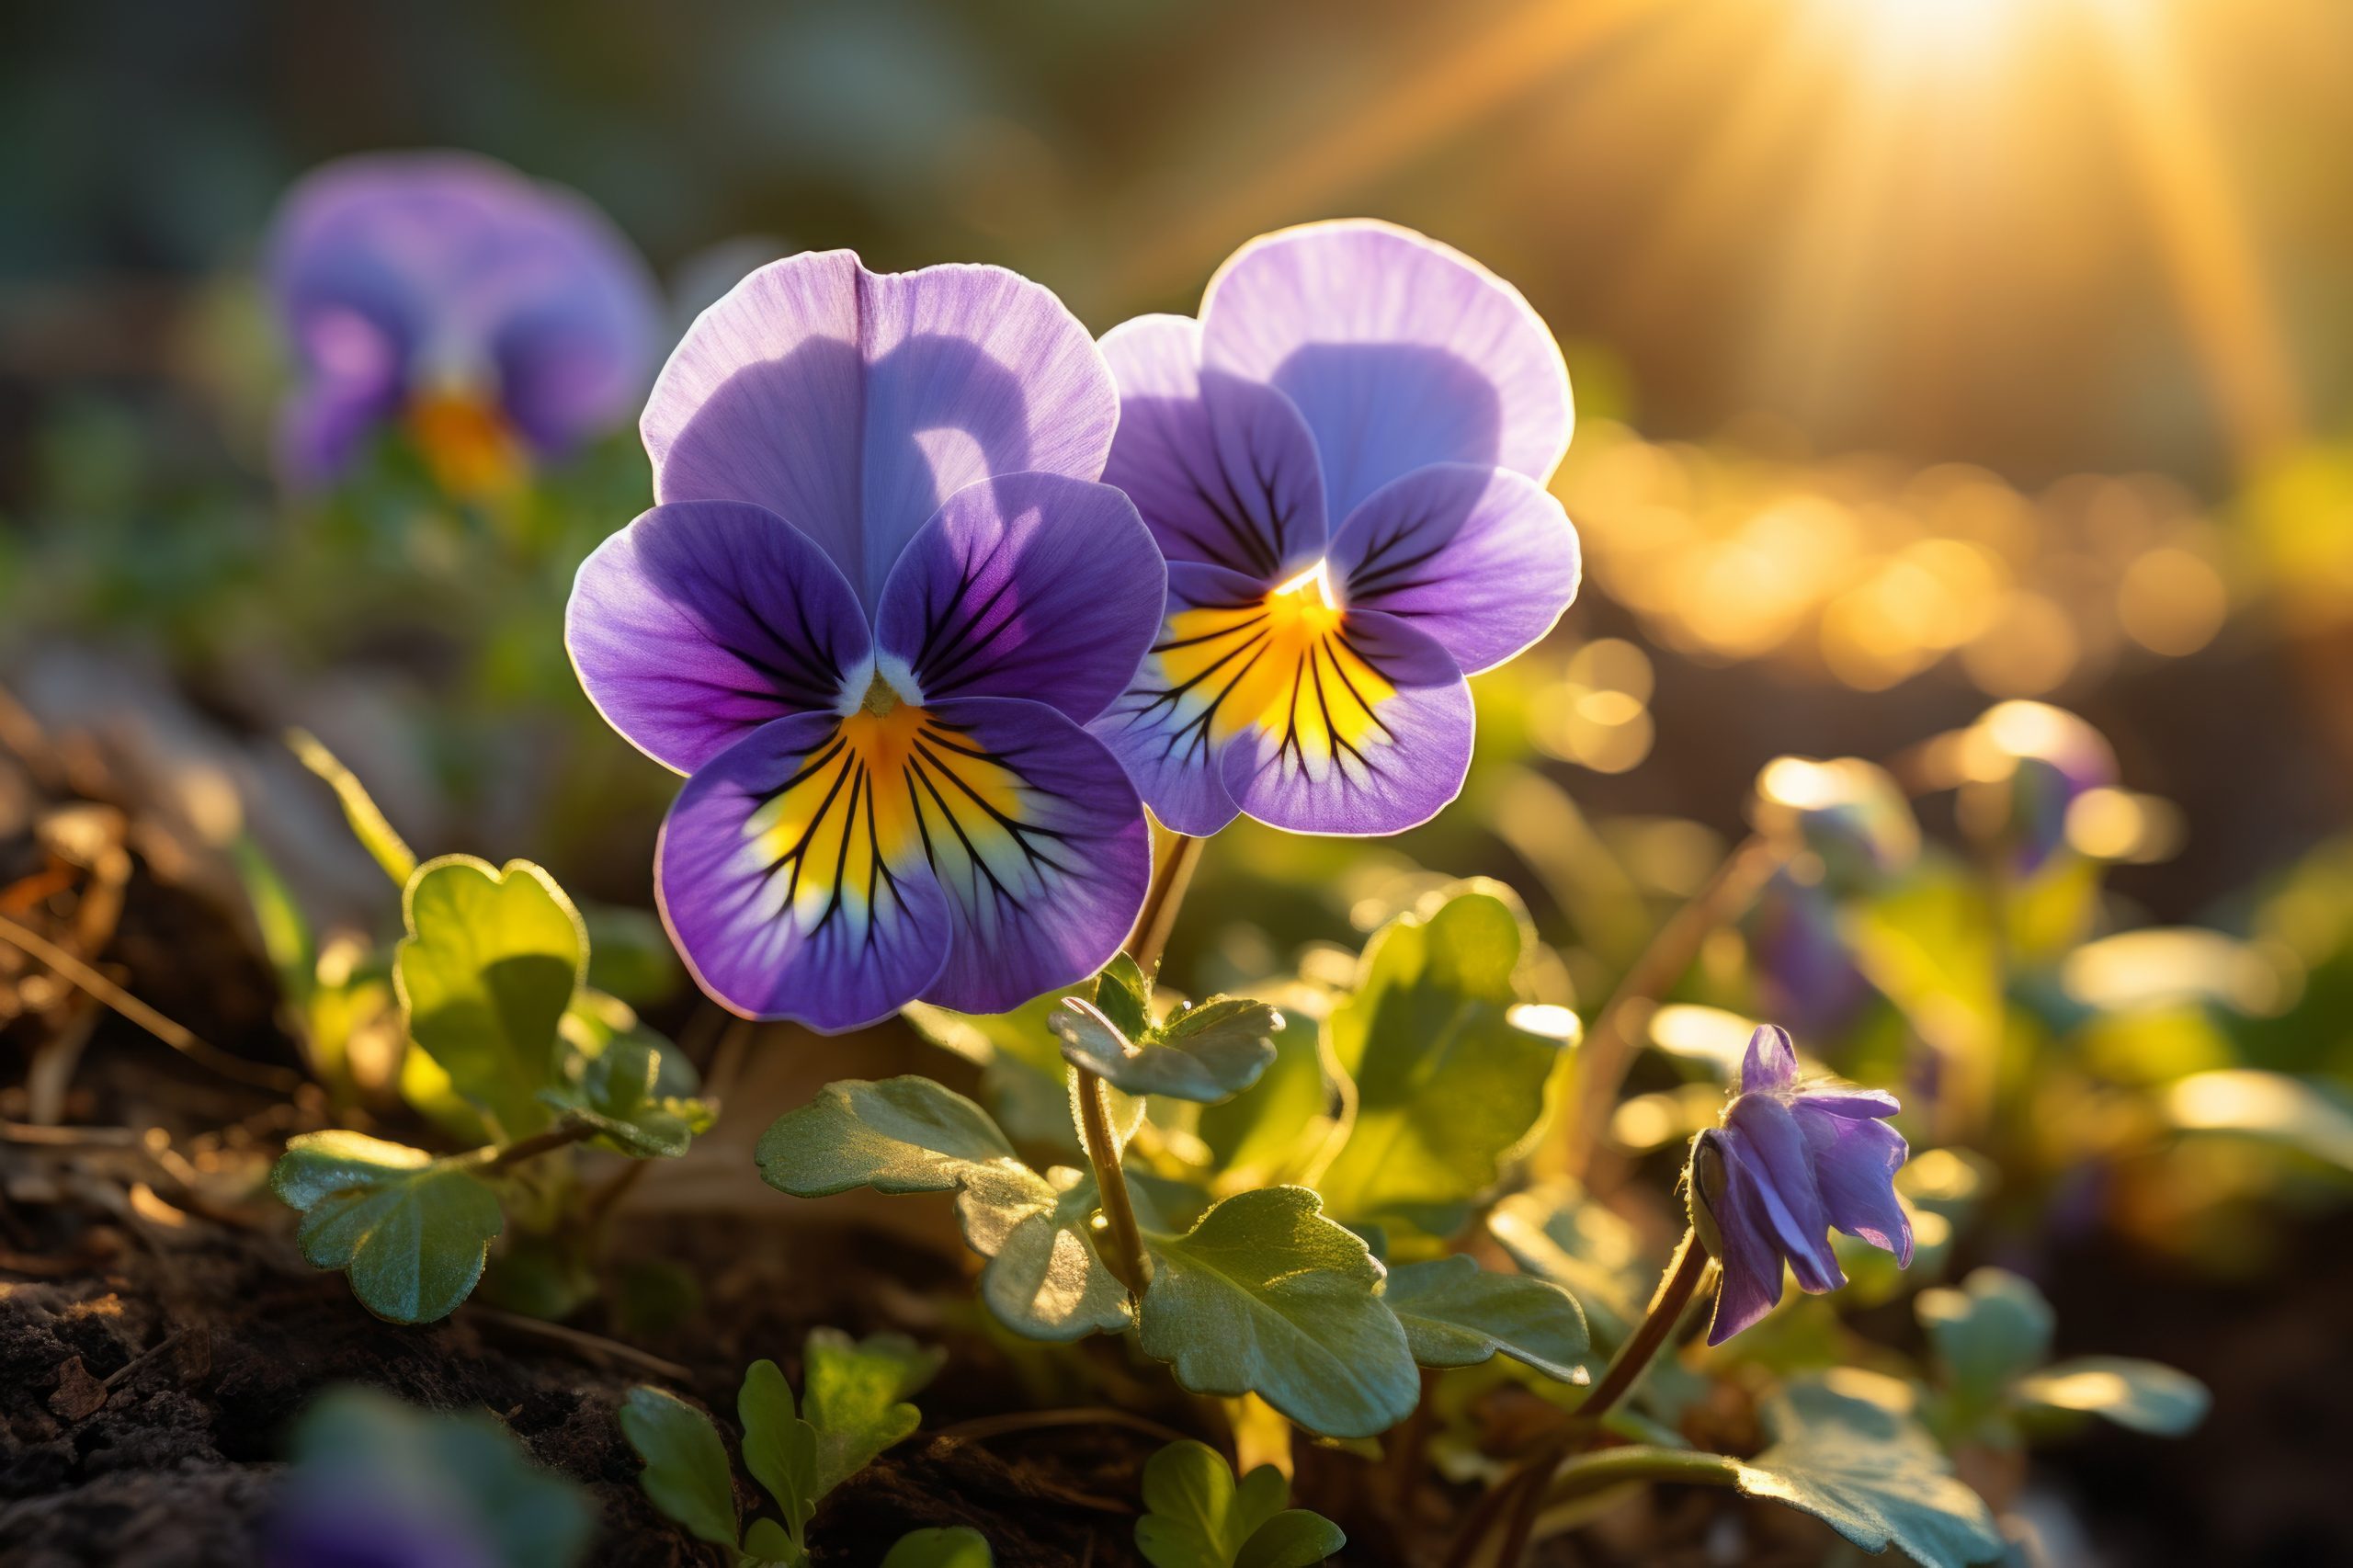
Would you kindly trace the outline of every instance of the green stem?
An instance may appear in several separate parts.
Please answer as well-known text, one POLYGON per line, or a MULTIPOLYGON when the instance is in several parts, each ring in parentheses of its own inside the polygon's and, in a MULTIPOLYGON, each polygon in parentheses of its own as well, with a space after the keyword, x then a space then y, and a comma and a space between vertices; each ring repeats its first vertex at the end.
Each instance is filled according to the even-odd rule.
POLYGON ((585 1122, 566 1119, 559 1121, 547 1130, 497 1148, 492 1153, 483 1167, 483 1174, 496 1175, 540 1155, 595 1136, 598 1131, 585 1122))
POLYGON ((1561 1464, 1541 1497, 1545 1504, 1557 1504, 1614 1485, 1634 1482, 1658 1482, 1722 1486, 1737 1485, 1741 1468, 1739 1462, 1728 1456, 1710 1452, 1646 1446, 1626 1446, 1571 1458, 1561 1464))
POLYGON ((1124 1176, 1107 1104, 1107 1086, 1098 1075, 1084 1067, 1074 1067, 1076 1096, 1086 1153, 1097 1178, 1098 1200, 1114 1244, 1114 1256, 1106 1261, 1134 1298, 1140 1298, 1151 1280, 1151 1267, 1124 1176))
POLYGON ((1687 1231, 1644 1316, 1620 1346, 1605 1372, 1578 1410, 1572 1432, 1552 1442, 1498 1485, 1515 1492, 1498 1564, 1509 1568, 1519 1562, 1530 1540, 1539 1514, 1551 1498, 1558 1477, 1574 1463, 1567 1459, 1569 1447, 1580 1435, 1588 1434, 1633 1391, 1669 1340, 1708 1277, 1713 1260, 1694 1232, 1687 1231))
POLYGON ((1207 840, 1203 837, 1172 834, 1165 853, 1155 855, 1154 869, 1143 903, 1124 947, 1149 979, 1163 955, 1175 925, 1175 920, 1207 840))

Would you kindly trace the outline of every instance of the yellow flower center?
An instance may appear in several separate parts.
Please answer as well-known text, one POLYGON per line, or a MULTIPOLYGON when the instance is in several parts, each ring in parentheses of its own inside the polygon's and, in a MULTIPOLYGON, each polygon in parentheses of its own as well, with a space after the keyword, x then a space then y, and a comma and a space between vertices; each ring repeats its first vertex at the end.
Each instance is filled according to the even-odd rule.
POLYGON ((529 457, 519 437, 498 408, 480 397, 461 392, 434 392, 419 394, 408 406, 405 429, 436 483, 450 496, 464 501, 485 501, 509 495, 520 488, 529 471, 529 457))

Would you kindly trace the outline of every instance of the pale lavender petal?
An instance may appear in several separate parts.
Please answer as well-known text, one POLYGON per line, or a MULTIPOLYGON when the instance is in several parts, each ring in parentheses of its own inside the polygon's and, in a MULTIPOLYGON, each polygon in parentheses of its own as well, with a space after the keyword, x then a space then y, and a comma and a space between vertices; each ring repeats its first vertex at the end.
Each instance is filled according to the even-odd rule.
POLYGON ((1313 439, 1290 401, 1267 385, 1200 370, 1200 325, 1191 318, 1150 314, 1127 322, 1105 335, 1100 346, 1120 390, 1120 420, 1103 477, 1132 496, 1169 562, 1200 562, 1238 571, 1270 587, 1311 565, 1324 551, 1327 527, 1323 476, 1313 439))
POLYGON ((764 506, 801 528, 828 551, 871 612, 901 550, 950 494, 983 478, 1032 470, 1092 480, 1100 475, 1118 415, 1117 393, 1091 338, 1051 292, 1006 269, 946 265, 906 274, 870 274, 848 251, 797 256, 756 270, 699 318, 659 376, 641 423, 660 500, 734 499, 764 506))
POLYGON ((1831 1225, 1894 1255, 1902 1266, 1909 1267, 1914 1252, 1913 1230, 1894 1190, 1892 1178, 1908 1156, 1907 1142, 1883 1120, 1855 1119, 1828 1111, 1802 1095, 1792 1111, 1810 1150, 1825 1214, 1831 1225))
POLYGON ((662 319, 658 295, 643 262, 603 213, 571 191, 534 181, 493 160, 454 152, 357 155, 316 169, 290 192, 274 224, 266 271, 309 382, 326 387, 348 382, 354 321, 365 323, 404 391, 449 381, 498 403, 520 433, 549 452, 622 423, 646 382, 662 319))
POLYGON ((608 539, 582 563, 567 609, 564 640, 583 686, 608 722, 650 756, 683 773, 699 767, 765 722, 792 713, 829 712, 841 704, 847 680, 866 661, 871 642, 864 617, 840 572, 814 544, 772 513, 741 503, 699 502, 656 506, 608 539))
MULTIPOLYGON (((1729 1154, 1723 1160, 1724 1187, 1713 1208, 1713 1219, 1720 1239, 1718 1260, 1722 1278, 1706 1342, 1716 1346, 1761 1319, 1781 1301, 1784 1291, 1784 1262, 1780 1251, 1773 1244, 1770 1221, 1754 1185, 1742 1176, 1729 1154)), ((1719 1131, 1703 1135, 1717 1140, 1720 1152, 1728 1141, 1719 1131)))
POLYGON ((655 885, 662 915, 691 972, 711 997, 745 1017, 797 1019, 820 1031, 835 1032, 877 1021, 923 993, 939 972, 954 937, 949 904, 913 831, 894 749, 851 731, 858 721, 808 713, 774 721, 712 759, 688 779, 668 814, 656 855, 655 885))
POLYGON ((1762 1025, 1753 1031, 1744 1060, 1741 1086, 1743 1095, 1787 1090, 1796 1083, 1798 1065, 1794 1046, 1787 1031, 1775 1025, 1762 1025))
POLYGON ((1846 1283, 1827 1238, 1827 1222, 1806 1141, 1786 1104, 1768 1095, 1745 1094, 1734 1101, 1722 1132, 1728 1186, 1749 1185, 1770 1225, 1772 1235, 1803 1290, 1818 1293, 1846 1283))
POLYGON ((1331 541, 1330 573, 1347 604, 1406 619, 1438 642, 1466 674, 1476 674, 1508 660, 1549 631, 1576 595, 1581 571, 1578 538, 1559 502, 1539 483, 1509 470, 1445 462, 1416 470, 1376 491, 1347 518, 1331 541))
POLYGON ((1832 1116, 1851 1119, 1882 1119, 1895 1116, 1901 1108, 1896 1096, 1889 1092, 1832 1081, 1800 1084, 1794 1103, 1832 1116))
POLYGON ((1220 762, 1224 744, 1240 722, 1233 699, 1264 656, 1265 636, 1249 623, 1266 597, 1265 585, 1242 574, 1203 563, 1179 561, 1167 566, 1166 619, 1130 686, 1089 729, 1110 748, 1157 819, 1176 832, 1204 837, 1228 825, 1241 810, 1224 785, 1220 762))
POLYGON ((1269 384, 1285 392, 1303 415, 1319 447, 1331 515, 1345 517, 1384 484, 1430 462, 1462 462, 1507 468, 1540 482, 1550 477, 1567 446, 1573 416, 1565 366, 1552 335, 1518 290, 1460 253, 1408 230, 1358 220, 1311 224, 1256 239, 1231 258, 1211 282, 1202 309, 1204 367, 1269 384))
POLYGON ((907 759, 908 787, 922 843, 949 902, 954 935, 947 965, 923 993, 925 1000, 969 1013, 998 1012, 1093 974, 1120 949, 1141 908, 1152 869, 1149 834, 1136 793, 1109 752, 1084 729, 1044 703, 974 697, 936 703, 907 759))
POLYGON ((1100 713, 1121 692, 1159 628, 1167 574, 1158 550, 1129 497, 1108 485, 1045 473, 1021 473, 976 484, 957 493, 914 538, 889 578, 880 606, 875 636, 884 654, 908 671, 924 704, 961 697, 1001 696, 1044 701, 1082 724, 1100 713))
POLYGON ((1457 665, 1438 642, 1404 621, 1376 611, 1350 610, 1330 633, 1274 639, 1261 664, 1264 679, 1237 692, 1250 721, 1227 744, 1222 762, 1223 783, 1245 813, 1271 825, 1293 832, 1358 835, 1392 835, 1431 819, 1460 792, 1471 757, 1475 722, 1468 686, 1457 665))
POLYGON ((396 421, 406 396, 393 346, 360 318, 349 315, 324 326, 324 335, 345 337, 353 347, 371 340, 376 347, 360 352, 378 356, 378 364, 369 369, 330 375, 321 373, 288 397, 280 412, 277 444, 278 470, 291 485, 307 488, 324 484, 347 469, 370 435, 396 421))

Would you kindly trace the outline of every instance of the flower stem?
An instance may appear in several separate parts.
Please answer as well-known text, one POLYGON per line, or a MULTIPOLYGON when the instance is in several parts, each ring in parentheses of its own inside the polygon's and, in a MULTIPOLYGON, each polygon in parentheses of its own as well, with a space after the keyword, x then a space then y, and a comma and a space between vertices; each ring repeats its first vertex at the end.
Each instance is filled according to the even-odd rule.
POLYGON ((1119 1147, 1111 1127, 1107 1100, 1107 1086, 1097 1074, 1074 1065, 1075 1090, 1086 1153, 1097 1178, 1098 1200, 1114 1244, 1114 1256, 1106 1262, 1133 1297, 1140 1298, 1150 1281, 1151 1269, 1120 1163, 1119 1147))
POLYGON ((596 1135, 597 1129, 583 1121, 565 1119, 558 1122, 542 1131, 496 1148, 483 1167, 484 1174, 498 1174, 546 1153, 584 1141, 596 1135))
POLYGON ((1726 856, 1702 888, 1665 923, 1611 993, 1578 1054, 1574 1092, 1558 1136, 1535 1153, 1533 1163, 1539 1174, 1584 1179, 1615 1105, 1618 1089, 1635 1053, 1637 1031, 1643 1027, 1661 995, 1691 967, 1710 934, 1742 914, 1764 886, 1782 857, 1778 846, 1762 835, 1753 835, 1726 856))
POLYGON ((1602 1376, 1575 1414, 1582 1423, 1601 1420, 1631 1392, 1670 1336, 1698 1292, 1712 1260, 1693 1232, 1688 1230, 1643 1321, 1622 1344, 1602 1376))
POLYGON ((1172 934, 1176 915, 1207 838, 1169 833, 1166 848, 1154 856, 1154 869, 1142 905, 1124 948, 1148 977, 1152 975, 1172 934))
POLYGON ((1502 1549, 1496 1560, 1500 1568, 1513 1568, 1524 1554, 1543 1506, 1556 1494, 1557 1479, 1566 1468, 1568 1448, 1579 1433, 1588 1433, 1634 1390, 1674 1333, 1709 1274, 1713 1260, 1692 1231, 1687 1231, 1643 1320, 1624 1340, 1604 1373, 1576 1412, 1573 1432, 1547 1445, 1497 1487, 1516 1489, 1502 1549))
MULTIPOLYGON (((1111 1128, 1105 1084, 1097 1074, 1083 1067, 1074 1067, 1074 1088, 1086 1151, 1097 1179, 1100 1207, 1112 1237, 1114 1255, 1107 1263, 1133 1296, 1140 1298, 1150 1282, 1152 1270, 1120 1162, 1120 1148, 1111 1128)), ((1206 839, 1171 833, 1155 854, 1145 896, 1124 949, 1149 978, 1154 973, 1206 839)))

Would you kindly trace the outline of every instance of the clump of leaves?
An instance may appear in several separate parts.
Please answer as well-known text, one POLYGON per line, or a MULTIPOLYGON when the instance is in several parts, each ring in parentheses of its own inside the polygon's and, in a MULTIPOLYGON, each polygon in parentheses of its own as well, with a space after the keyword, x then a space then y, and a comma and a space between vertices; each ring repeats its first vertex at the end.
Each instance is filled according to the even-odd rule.
POLYGON ((414 868, 404 892, 405 935, 391 969, 402 1025, 414 1051, 404 1080, 412 1097, 446 1127, 486 1138, 482 1146, 451 1157, 340 1130, 297 1136, 271 1174, 273 1190, 304 1215, 297 1239, 313 1267, 346 1270, 362 1304, 392 1321, 417 1324, 448 1315, 474 1289, 512 1206, 546 1207, 547 1185, 531 1183, 525 1163, 582 1142, 636 1159, 676 1157, 713 1120, 715 1107, 695 1096, 692 1069, 616 1000, 585 987, 590 954, 586 923, 548 873, 526 860, 497 868, 468 856, 447 856, 414 868))
POLYGON ((2154 1361, 2097 1355, 2047 1365, 2053 1328, 2052 1310, 2032 1283, 2006 1270, 1982 1267, 1957 1286, 1924 1290, 1914 1304, 1935 1356, 1938 1376, 1930 1417, 1949 1442, 1974 1441, 2012 1448, 2041 1425, 2080 1415, 2097 1415, 2125 1428, 2154 1436, 2181 1436, 2202 1421, 2211 1400, 2207 1388, 2191 1376, 2154 1361))
POLYGON ((1310 1510, 1289 1507, 1289 1481, 1271 1464, 1261 1464, 1237 1483, 1224 1458, 1202 1443, 1188 1439, 1168 1444, 1146 1461, 1142 1481, 1145 1512, 1134 1529, 1137 1548, 1153 1568, 1311 1568, 1345 1547, 1347 1539, 1335 1523, 1310 1510))
POLYGON ((1484 1271, 1470 1259, 1434 1257, 1388 1269, 1374 1214, 1468 1208, 1537 1121, 1560 1045, 1513 1022, 1526 926, 1513 907, 1476 889, 1441 902, 1427 920, 1408 916, 1376 939, 1347 1029, 1347 1060, 1363 1069, 1347 1191, 1374 1196, 1344 1225, 1317 1187, 1297 1183, 1245 1187, 1214 1199, 1185 1174, 1120 1166, 1127 1142, 1159 1104, 1247 1096, 1279 1056, 1274 1009, 1249 999, 1220 998, 1154 1018, 1148 976, 1124 958, 1045 1015, 1069 1062, 1100 1076, 1116 1093, 1110 1131, 1120 1149, 1089 1153, 1130 1190, 1150 1277, 1132 1295, 1104 1258, 1097 1172, 1028 1164, 986 1109, 924 1076, 835 1083, 770 1127, 757 1149, 764 1177, 783 1191, 813 1199, 863 1186, 886 1193, 951 1192, 967 1244, 983 1258, 982 1300, 1015 1333, 1050 1342, 1127 1331, 1190 1392, 1257 1396, 1309 1430, 1337 1437, 1368 1437, 1403 1420, 1419 1401, 1419 1367, 1461 1368, 1503 1353, 1559 1380, 1576 1378, 1588 1344, 1583 1313, 1569 1292, 1538 1278, 1484 1271))
POLYGON ((271 1528, 271 1562, 497 1563, 504 1568, 565 1568, 580 1560, 593 1533, 594 1512, 582 1487, 532 1463, 509 1430, 486 1414, 426 1412, 372 1390, 347 1388, 324 1393, 304 1414, 292 1437, 291 1468, 271 1528))
MULTIPOLYGON (((645 1464, 640 1483, 654 1506, 699 1539, 734 1552, 737 1564, 801 1564, 807 1560, 806 1528, 824 1496, 915 1429, 921 1417, 908 1399, 936 1375, 942 1356, 893 1334, 855 1341, 836 1330, 813 1329, 804 1346, 802 1396, 800 1403, 774 1361, 756 1360, 747 1371, 737 1399, 744 1466, 765 1491, 777 1510, 739 1526, 733 1466, 718 1427, 696 1406, 650 1384, 631 1389, 619 1415, 622 1431, 645 1464)), ((987 1547, 970 1532, 929 1531, 907 1549, 899 1568, 967 1568, 988 1563, 987 1547)))

